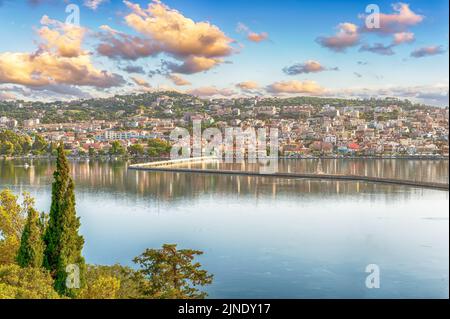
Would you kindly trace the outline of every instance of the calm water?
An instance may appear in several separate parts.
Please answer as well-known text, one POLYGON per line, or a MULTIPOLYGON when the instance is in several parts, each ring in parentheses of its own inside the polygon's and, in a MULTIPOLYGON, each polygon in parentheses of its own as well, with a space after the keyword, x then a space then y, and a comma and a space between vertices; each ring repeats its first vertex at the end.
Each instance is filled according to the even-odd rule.
MULTIPOLYGON (((199 249, 206 253, 200 260, 204 267, 215 275, 215 283, 206 289, 211 297, 260 298, 264 297, 281 298, 356 298, 449 297, 449 192, 397 186, 351 182, 342 182, 274 179, 265 177, 222 176, 128 171, 126 162, 91 162, 72 163, 72 170, 76 184, 77 210, 82 222, 81 230, 86 240, 84 254, 89 263, 108 264, 119 263, 132 265, 131 259, 148 247, 158 248, 164 243, 177 243, 180 247, 199 249), (381 270, 381 289, 367 289, 365 267, 370 264, 378 264, 381 270)), ((346 173, 448 182, 448 161, 364 160, 323 160, 322 165, 323 171, 329 173, 346 173)), ((34 161, 29 169, 25 168, 23 161, 0 161, 0 188, 10 188, 17 192, 27 191, 36 197, 38 209, 49 211, 52 174, 55 165, 48 161, 34 161)), ((317 169, 317 160, 288 160, 280 163, 280 171, 313 172, 317 169)))

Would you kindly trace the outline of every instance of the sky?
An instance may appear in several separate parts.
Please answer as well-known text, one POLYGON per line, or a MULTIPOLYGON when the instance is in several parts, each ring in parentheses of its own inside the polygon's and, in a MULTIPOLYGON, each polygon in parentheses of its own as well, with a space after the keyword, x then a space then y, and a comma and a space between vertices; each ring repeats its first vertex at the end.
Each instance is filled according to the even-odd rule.
POLYGON ((448 106, 449 62, 448 0, 416 0, 407 2, 342 0, 317 0, 313 1, 291 0, 276 1, 236 0, 142 0, 117 1, 113 0, 0 0, 0 99, 59 100, 108 96, 133 92, 151 92, 157 90, 174 90, 206 98, 250 96, 312 96, 358 98, 391 96, 438 106, 448 106))

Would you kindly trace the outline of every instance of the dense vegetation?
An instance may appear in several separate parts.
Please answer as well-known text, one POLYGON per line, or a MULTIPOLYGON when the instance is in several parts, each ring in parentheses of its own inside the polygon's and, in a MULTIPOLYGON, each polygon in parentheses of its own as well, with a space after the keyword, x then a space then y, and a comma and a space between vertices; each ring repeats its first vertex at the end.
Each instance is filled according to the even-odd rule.
POLYGON ((31 150, 32 144, 31 138, 27 135, 20 135, 8 130, 3 130, 5 131, 0 131, 0 155, 4 155, 8 156, 28 154, 31 150))
POLYGON ((51 153, 55 150, 55 145, 50 144, 41 136, 37 134, 30 135, 26 134, 22 134, 16 133, 10 130, 0 130, 0 155, 7 156, 22 156, 31 154, 36 155, 40 155, 44 154, 51 153))
MULTIPOLYGON (((188 108, 184 102, 187 100, 197 99, 195 97, 175 92, 156 92, 154 93, 148 93, 124 95, 119 95, 108 98, 100 98, 81 100, 76 100, 68 102, 59 101, 46 103, 42 102, 12 101, 0 101, 0 117, 5 116, 14 118, 20 122, 27 119, 36 118, 42 115, 42 123, 60 123, 75 122, 95 120, 119 120, 128 118, 131 115, 135 115, 137 110, 141 109, 144 110, 150 109, 152 104, 161 96, 168 96, 176 99, 175 108, 188 108)), ((153 114, 164 117, 163 109, 156 108, 153 112, 153 114)))
MULTIPOLYGON (((160 118, 181 118, 185 112, 205 112, 211 101, 184 94, 170 91, 149 93, 122 95, 118 95, 108 98, 101 98, 64 102, 60 101, 52 102, 0 101, 0 115, 14 118, 20 122, 27 119, 40 117, 43 123, 63 123, 96 120, 124 120, 139 113, 160 118), (172 114, 165 113, 166 107, 162 105, 155 105, 156 100, 163 96, 173 97, 172 114)), ((415 108, 419 109, 427 106, 423 104, 413 103, 406 99, 389 98, 377 99, 373 98, 367 99, 354 99, 332 98, 302 96, 287 98, 265 98, 258 102, 258 106, 268 105, 273 106, 281 106, 309 104, 315 107, 319 107, 327 104, 338 107, 349 106, 387 106, 395 104, 405 109, 415 108)), ((240 108, 252 106, 252 99, 233 99, 230 106, 240 108)))
POLYGON ((83 237, 79 235, 80 219, 76 216, 75 205, 74 184, 70 174, 67 160, 63 147, 59 145, 58 152, 57 168, 54 174, 54 181, 52 187, 52 200, 50 214, 39 213, 34 207, 34 201, 28 194, 24 194, 22 203, 18 203, 18 197, 7 190, 0 191, 0 299, 67 298, 94 299, 159 298, 203 298, 207 295, 196 287, 211 284, 213 276, 201 268, 200 264, 193 260, 203 252, 187 249, 178 250, 176 245, 165 245, 160 249, 149 249, 133 260, 139 268, 136 270, 118 265, 109 266, 85 265, 84 259, 81 253, 84 243, 83 237))
MULTIPOLYGON (((57 149, 56 144, 47 142, 41 135, 37 134, 30 135, 17 133, 10 130, 0 130, 0 156, 12 157, 17 156, 40 155, 57 155, 57 149)), ((141 144, 134 144, 126 148, 118 141, 113 141, 109 143, 109 148, 101 150, 97 150, 92 147, 86 151, 81 148, 73 155, 94 157, 99 156, 133 156, 163 157, 170 155, 171 144, 165 140, 157 139, 143 139, 141 144)))
POLYGON ((338 107, 352 106, 356 106, 385 107, 395 104, 405 109, 416 108, 422 108, 427 106, 422 104, 413 103, 407 99, 403 100, 395 98, 388 98, 378 99, 374 98, 366 99, 353 99, 333 98, 313 97, 303 96, 301 97, 295 97, 282 99, 278 98, 274 98, 266 99, 262 100, 258 105, 276 106, 284 106, 308 104, 317 107, 327 105, 338 107))
POLYGON ((72 297, 76 296, 76 291, 67 286, 66 282, 68 274, 67 268, 71 265, 76 265, 78 271, 77 276, 81 286, 84 286, 85 280, 85 263, 81 253, 84 243, 83 237, 78 234, 80 223, 80 219, 76 216, 75 205, 74 183, 69 173, 69 164, 66 158, 63 146, 61 144, 58 148, 57 168, 54 174, 54 181, 52 187, 52 199, 48 224, 43 236, 45 247, 43 258, 43 265, 50 273, 55 280, 55 290, 60 294, 72 297))

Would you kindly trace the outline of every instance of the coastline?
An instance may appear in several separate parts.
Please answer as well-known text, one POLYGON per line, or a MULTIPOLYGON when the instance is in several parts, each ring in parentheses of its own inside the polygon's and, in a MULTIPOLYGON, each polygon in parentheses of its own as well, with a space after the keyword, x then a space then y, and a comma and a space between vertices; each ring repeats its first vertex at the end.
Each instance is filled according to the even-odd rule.
MULTIPOLYGON (((278 159, 287 160, 291 159, 300 160, 336 159, 351 159, 384 160, 388 159, 405 160, 449 160, 449 156, 437 155, 431 155, 403 156, 399 155, 393 156, 383 155, 385 156, 279 156, 278 159)), ((130 155, 122 156, 109 155, 101 156, 70 156, 69 154, 68 159, 73 160, 88 160, 95 159, 93 160, 103 159, 116 160, 120 159, 125 160, 149 160, 153 161, 160 160, 170 160, 170 157, 165 156, 161 157, 137 156, 128 156, 130 155)), ((35 156, 37 155, 19 156, 5 156, 0 156, 0 160, 37 160, 46 159, 55 160, 57 157, 50 155, 43 155, 35 156)))

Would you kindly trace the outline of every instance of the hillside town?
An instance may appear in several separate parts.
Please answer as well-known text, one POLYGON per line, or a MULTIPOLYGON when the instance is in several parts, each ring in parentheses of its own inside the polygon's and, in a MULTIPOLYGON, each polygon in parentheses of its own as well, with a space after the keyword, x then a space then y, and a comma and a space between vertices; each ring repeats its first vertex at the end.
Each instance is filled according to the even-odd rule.
MULTIPOLYGON (((106 99, 65 102, 37 103, 21 101, 0 102, 0 132, 6 130, 30 136, 32 144, 37 135, 50 145, 63 140, 66 149, 74 155, 93 155, 110 154, 113 147, 131 151, 135 155, 149 155, 149 141, 156 140, 171 143, 169 135, 176 127, 190 128, 194 121, 201 121, 203 128, 214 127, 223 131, 228 127, 242 128, 279 128, 279 154, 285 157, 303 158, 324 156, 333 157, 359 156, 372 157, 396 157, 407 156, 448 157, 449 151, 448 133, 449 127, 449 108, 418 105, 396 99, 366 100, 298 99, 280 99, 258 97, 233 99, 200 99, 193 96, 167 93, 119 96, 106 99)), ((0 155, 7 156, 19 155, 10 147, 6 147, 6 141, 0 138, 0 155)))

